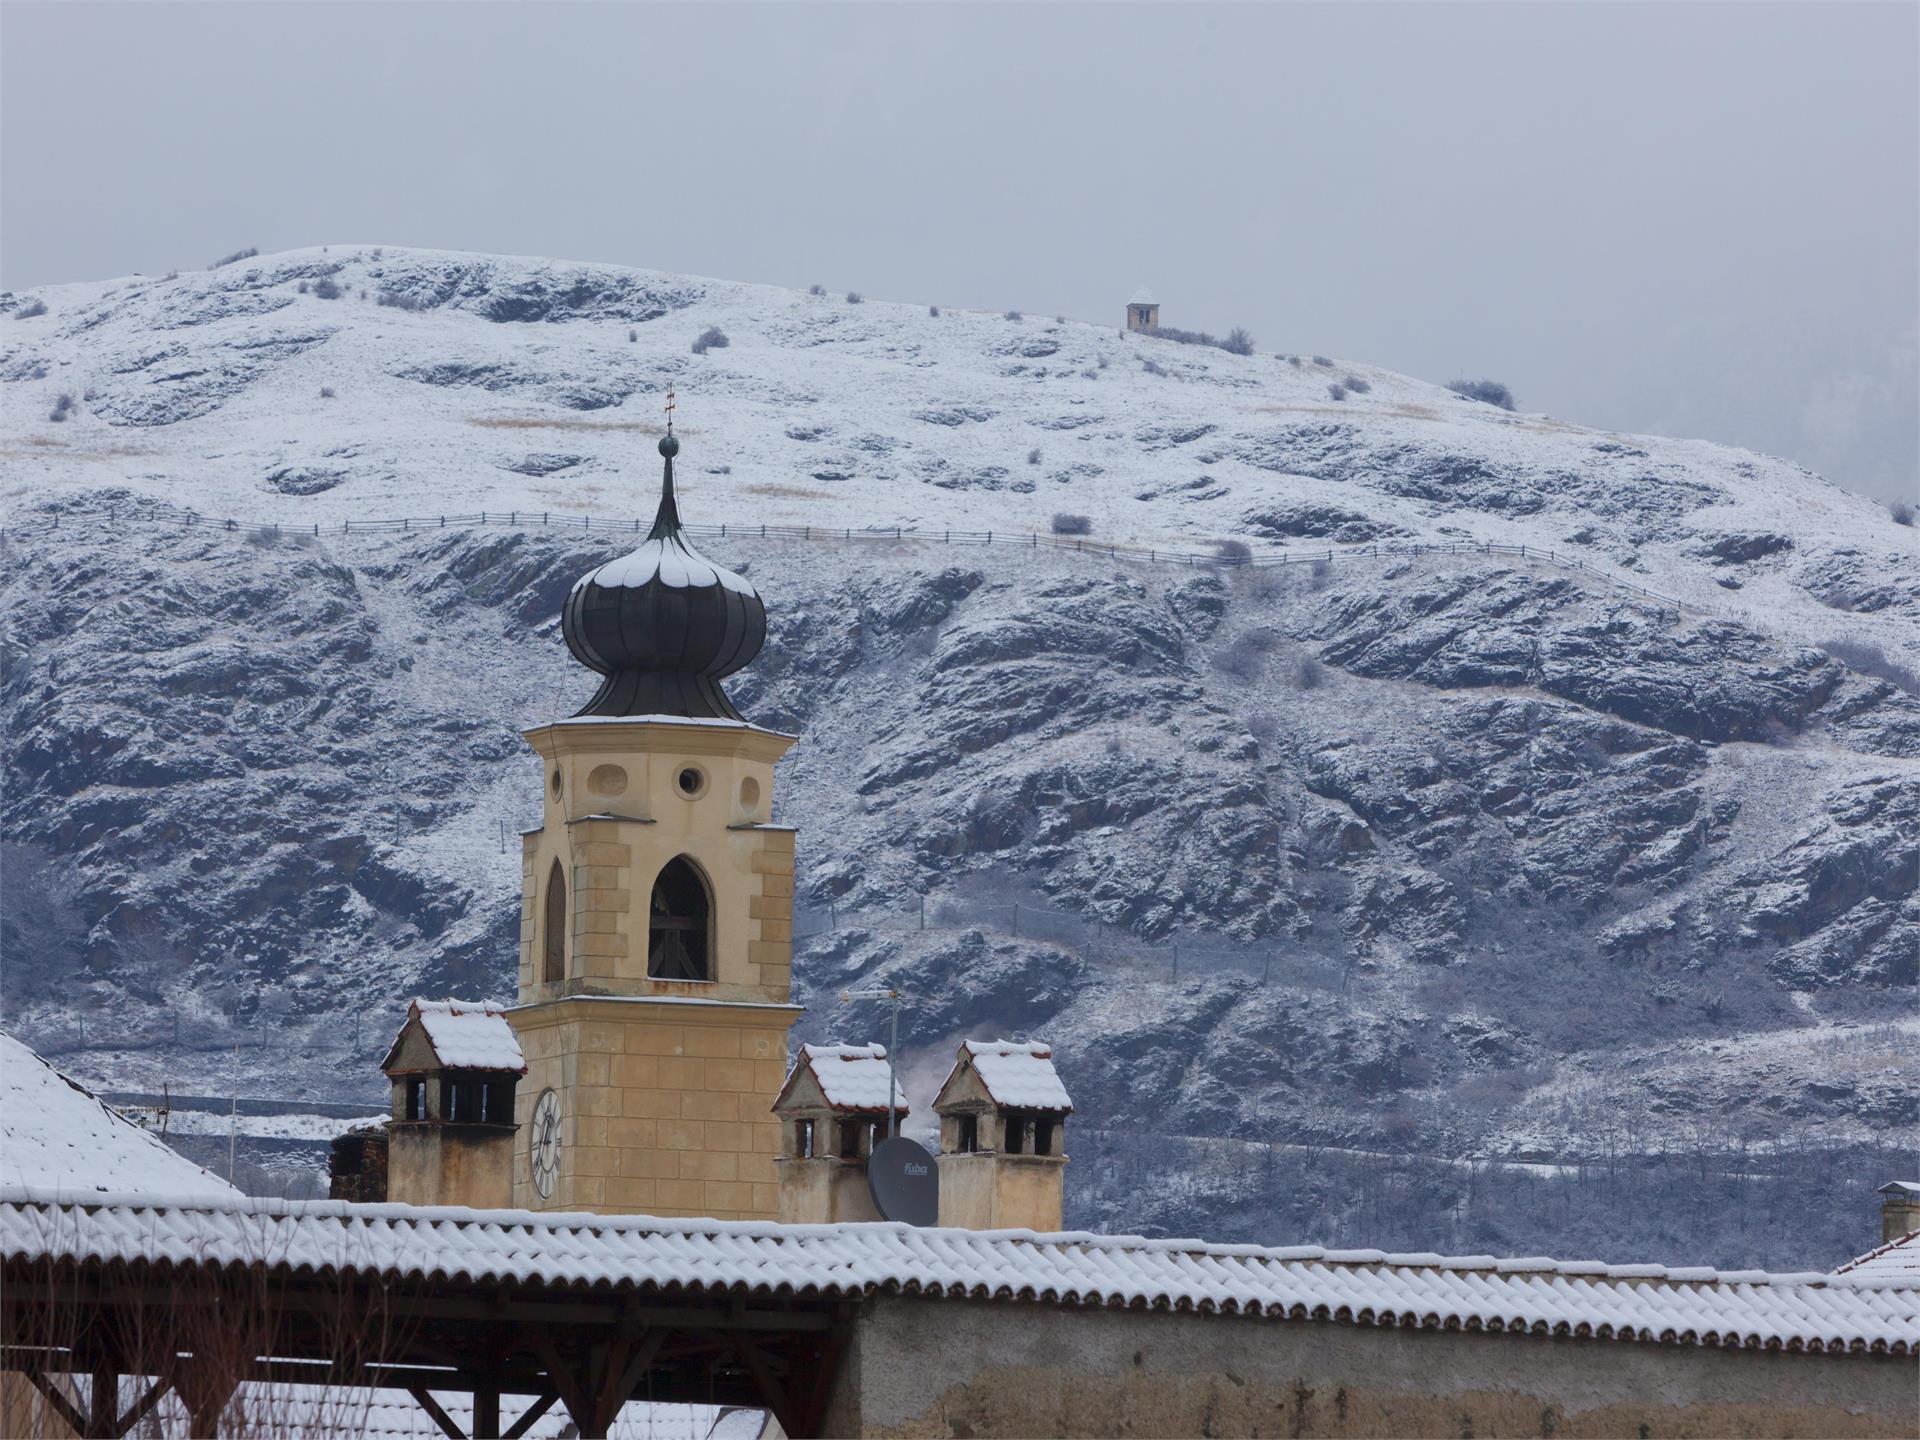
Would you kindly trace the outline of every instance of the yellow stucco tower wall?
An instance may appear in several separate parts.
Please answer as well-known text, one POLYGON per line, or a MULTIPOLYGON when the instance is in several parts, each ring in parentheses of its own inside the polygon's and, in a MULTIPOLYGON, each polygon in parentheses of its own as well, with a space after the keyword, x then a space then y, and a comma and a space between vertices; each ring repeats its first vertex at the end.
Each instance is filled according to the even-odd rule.
POLYGON ((512 1203, 523 1208, 750 1219, 777 1219, 779 1126, 770 1109, 786 1074, 787 1031, 801 1012, 790 1003, 794 830, 769 824, 775 763, 794 740, 737 720, 592 718, 556 722, 525 733, 545 764, 543 824, 523 837, 523 896, 517 1008, 509 1012, 529 1069, 517 1095, 512 1203), (676 860, 693 867, 706 891, 708 979, 662 979, 648 975, 656 880, 676 860))

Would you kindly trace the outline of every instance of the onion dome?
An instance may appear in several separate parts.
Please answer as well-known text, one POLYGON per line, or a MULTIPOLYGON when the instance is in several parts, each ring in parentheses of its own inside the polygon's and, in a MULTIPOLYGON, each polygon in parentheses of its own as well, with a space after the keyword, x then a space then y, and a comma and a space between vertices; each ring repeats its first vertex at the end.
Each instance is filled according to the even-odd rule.
POLYGON ((684 538, 674 496, 673 463, 680 442, 670 433, 658 443, 665 464, 660 505, 648 538, 633 552, 601 566, 575 582, 563 610, 563 631, 572 656, 606 678, 579 716, 661 715, 742 720, 717 682, 751 662, 763 646, 766 631, 764 603, 747 579, 702 557, 684 538))

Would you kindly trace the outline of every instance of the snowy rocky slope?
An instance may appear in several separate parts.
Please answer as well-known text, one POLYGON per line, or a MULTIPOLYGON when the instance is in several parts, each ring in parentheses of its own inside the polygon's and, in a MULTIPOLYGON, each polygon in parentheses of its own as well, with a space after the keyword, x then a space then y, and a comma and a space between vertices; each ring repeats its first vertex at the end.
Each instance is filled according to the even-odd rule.
POLYGON ((629 518, 651 512, 662 395, 677 388, 684 515, 693 522, 909 531, 901 541, 701 540, 767 596, 769 648, 730 689, 747 714, 804 737, 783 767, 782 818, 802 826, 801 903, 820 926, 797 965, 809 1038, 872 1039, 879 1018, 831 998, 858 976, 906 982, 919 1107, 959 1035, 1027 1032, 1053 1040, 1078 1105, 1073 1221, 1279 1239, 1565 1251, 1569 1234, 1652 1259, 1803 1264, 1841 1256, 1867 1229, 1845 1213, 1911 1142, 1920 769, 1920 544, 1881 508, 1784 462, 1704 443, 1611 434, 1493 408, 1360 363, 1202 349, 1086 324, 820 296, 607 267, 338 245, 188 274, 0 296, 0 505, 5 505, 6 1023, 79 1073, 114 1084, 359 1098, 407 994, 509 992, 519 873, 514 835, 537 811, 537 778, 516 729, 576 709, 592 688, 558 639, 560 596, 618 540, 552 525, 341 535, 342 520, 481 511, 629 518), (1057 511, 1090 516, 1095 540, 1193 552, 1226 538, 1303 555, 1376 541, 1521 543, 1581 557, 1683 601, 1677 615, 1582 573, 1479 555, 1405 555, 1239 570, 937 541, 943 530, 1044 531, 1057 511), (1582 1191, 1586 1229, 1516 1196, 1623 1156, 1687 1191, 1656 1221, 1644 1187, 1582 1191), (1777 1197, 1764 1234, 1714 1229, 1706 1192, 1749 1184, 1777 1197), (280 536, 178 526, 167 507, 281 524, 280 536), (1038 940, 1013 903, 1087 922, 1038 940), (1816 1185, 1793 1160, 1836 1156, 1816 1185))

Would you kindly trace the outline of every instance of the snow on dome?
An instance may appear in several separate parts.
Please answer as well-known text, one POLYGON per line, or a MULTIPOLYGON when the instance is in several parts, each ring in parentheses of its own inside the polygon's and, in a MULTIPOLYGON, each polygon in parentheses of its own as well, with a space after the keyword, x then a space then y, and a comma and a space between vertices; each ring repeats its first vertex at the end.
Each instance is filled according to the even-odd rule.
POLYGON ((658 539, 649 539, 628 554, 610 561, 576 581, 572 589, 578 591, 590 584, 608 588, 638 588, 655 581, 670 589, 717 585, 740 596, 757 596, 757 591, 744 577, 703 557, 677 533, 658 539))
POLYGON ((1158 305, 1158 300, 1144 283, 1134 293, 1127 304, 1133 305, 1158 305))
POLYGON ((268 1264, 278 1270, 422 1280, 437 1277, 652 1290, 859 1297, 879 1292, 1067 1307, 1144 1306, 1283 1320, 1435 1330, 1484 1329, 1540 1338, 1576 1336, 1671 1345, 1911 1354, 1920 1348, 1920 1285, 1847 1274, 1737 1272, 1584 1262, 1205 1244, 1196 1240, 925 1228, 896 1223, 824 1225, 497 1211, 232 1196, 177 1203, 132 1195, 88 1198, 0 1185, 0 1258, 98 1263, 134 1259, 186 1267, 268 1264))
POLYGON ((1050 1045, 1038 1042, 966 1041, 963 1046, 994 1103, 1003 1107, 1071 1112, 1073 1105, 1055 1069, 1050 1045))
POLYGON ((30 1186, 57 1191, 70 1197, 111 1192, 190 1200, 239 1196, 236 1188, 183 1157, 154 1136, 114 1112, 90 1092, 61 1073, 24 1044, 0 1032, 0 1186, 30 1186))
POLYGON ((409 1004, 408 1023, 419 1020, 436 1055, 445 1068, 500 1070, 526 1074, 526 1064, 517 1037, 505 1017, 505 1007, 491 1002, 432 1001, 416 998, 409 1004))
POLYGON ((700 556, 687 542, 679 518, 673 483, 673 458, 680 446, 670 434, 659 445, 664 460, 659 508, 651 531, 634 551, 596 567, 572 585, 562 610, 562 631, 573 658, 605 678, 579 717, 622 717, 659 713, 689 717, 742 720, 718 682, 751 662, 765 643, 765 605, 749 580, 700 556))
MULTIPOLYGON (((827 1101, 837 1109, 886 1111, 890 1092, 889 1069, 885 1047, 877 1044, 861 1045, 819 1045, 803 1044, 801 1062, 809 1067, 827 1101)), ((896 1097, 895 1108, 900 1114, 910 1113, 903 1094, 896 1097)))

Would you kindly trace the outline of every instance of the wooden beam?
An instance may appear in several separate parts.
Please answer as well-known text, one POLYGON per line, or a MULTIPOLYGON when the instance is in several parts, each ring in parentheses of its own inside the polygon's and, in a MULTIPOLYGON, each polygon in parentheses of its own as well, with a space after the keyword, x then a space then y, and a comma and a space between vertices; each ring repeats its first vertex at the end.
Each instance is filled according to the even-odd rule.
POLYGON ((801 1434, 800 1418, 790 1407, 787 1390, 773 1374, 767 1358, 760 1350, 743 1336, 736 1334, 730 1337, 734 1352, 742 1361, 753 1377, 767 1408, 774 1413, 790 1437, 801 1434))
POLYGON ((473 1391, 473 1416, 470 1429, 473 1440, 501 1440, 501 1388, 496 1384, 482 1382, 476 1384, 473 1391))
POLYGON ((535 1399, 499 1440, 522 1440, 527 1433, 548 1411, 559 1399, 557 1390, 548 1389, 535 1399))
POLYGON ((47 1401, 54 1410, 76 1435, 85 1435, 88 1430, 88 1420, 50 1377, 37 1370, 28 1369, 22 1372, 47 1401))
POLYGON ((114 1430, 115 1438, 123 1437, 149 1413, 171 1387, 171 1380, 163 1377, 154 1381, 141 1398, 116 1420, 114 1430))
POLYGON ((526 1338, 546 1370, 548 1380, 584 1436, 592 1420, 592 1403, 588 1392, 582 1388, 578 1374, 561 1356, 551 1336, 542 1330, 533 1330, 526 1338))
POLYGON ((119 1440, 119 1434, 114 1428, 119 1412, 118 1390, 120 1377, 117 1370, 103 1363, 95 1365, 90 1374, 90 1397, 88 1427, 83 1433, 90 1440, 119 1440))
POLYGON ((427 1412, 448 1440, 468 1440, 466 1433, 455 1423, 427 1388, 423 1385, 408 1385, 408 1392, 427 1412))

